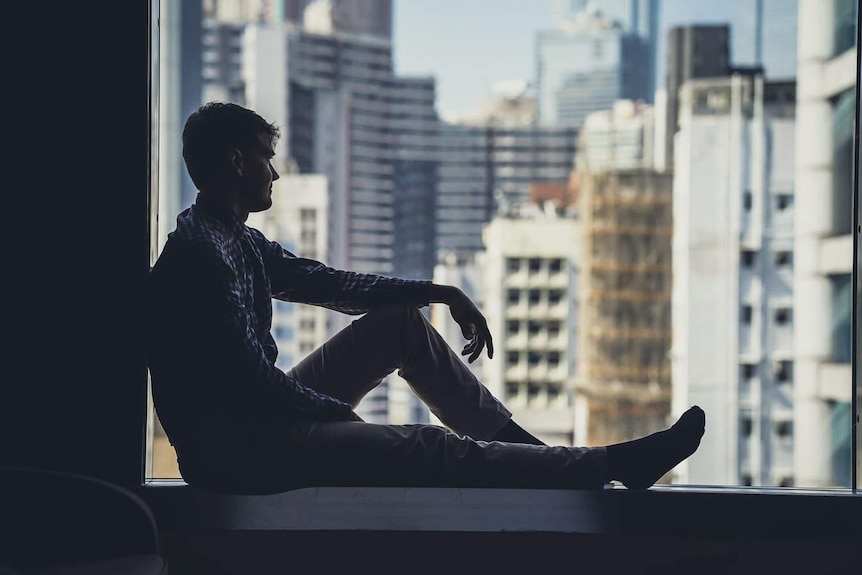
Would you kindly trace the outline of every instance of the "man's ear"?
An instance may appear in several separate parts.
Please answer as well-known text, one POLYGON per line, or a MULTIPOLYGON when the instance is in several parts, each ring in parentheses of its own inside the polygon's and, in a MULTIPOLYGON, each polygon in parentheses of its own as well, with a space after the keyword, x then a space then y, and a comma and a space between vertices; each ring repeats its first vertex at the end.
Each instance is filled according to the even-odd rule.
POLYGON ((230 169, 235 175, 239 176, 243 175, 244 164, 244 160, 243 155, 241 151, 237 149, 231 149, 228 154, 228 162, 230 169))

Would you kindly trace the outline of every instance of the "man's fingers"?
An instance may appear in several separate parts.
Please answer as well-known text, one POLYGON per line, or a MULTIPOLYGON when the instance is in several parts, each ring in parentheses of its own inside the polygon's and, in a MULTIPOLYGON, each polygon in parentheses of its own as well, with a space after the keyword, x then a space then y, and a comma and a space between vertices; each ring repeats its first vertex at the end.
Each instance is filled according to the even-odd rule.
POLYGON ((481 352, 484 347, 484 340, 479 339, 472 354, 469 359, 469 363, 474 362, 481 354, 481 352))
POLYGON ((487 325, 483 325, 483 338, 487 345, 487 352, 489 358, 493 358, 493 344, 492 337, 490 331, 487 327, 487 325))

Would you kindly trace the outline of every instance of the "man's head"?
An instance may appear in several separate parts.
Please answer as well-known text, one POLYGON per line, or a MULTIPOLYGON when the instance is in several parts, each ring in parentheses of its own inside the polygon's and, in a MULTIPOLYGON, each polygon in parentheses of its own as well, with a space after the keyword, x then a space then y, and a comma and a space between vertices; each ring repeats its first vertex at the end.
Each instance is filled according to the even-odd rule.
POLYGON ((255 212, 265 210, 271 206, 271 183, 279 177, 270 162, 279 133, 278 128, 253 111, 231 103, 209 102, 190 115, 185 124, 182 137, 183 145, 183 156, 190 176, 197 189, 208 195, 220 195, 231 203, 241 212, 255 212))

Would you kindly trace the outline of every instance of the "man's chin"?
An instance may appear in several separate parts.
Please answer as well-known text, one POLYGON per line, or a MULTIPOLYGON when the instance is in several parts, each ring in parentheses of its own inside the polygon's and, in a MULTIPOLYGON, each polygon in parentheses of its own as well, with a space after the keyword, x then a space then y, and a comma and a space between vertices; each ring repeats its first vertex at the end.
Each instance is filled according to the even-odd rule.
POLYGON ((271 198, 268 198, 254 209, 250 211, 255 212, 259 212, 264 211, 272 207, 272 203, 273 203, 271 198))

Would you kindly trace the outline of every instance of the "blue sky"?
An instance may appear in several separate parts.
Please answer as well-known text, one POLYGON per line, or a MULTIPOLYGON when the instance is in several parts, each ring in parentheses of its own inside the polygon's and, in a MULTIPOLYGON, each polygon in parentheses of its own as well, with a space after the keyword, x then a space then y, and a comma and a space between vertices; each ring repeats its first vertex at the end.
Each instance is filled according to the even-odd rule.
MULTIPOLYGON (((481 100, 487 96, 493 81, 517 78, 533 79, 535 64, 534 37, 536 31, 552 28, 552 0, 394 0, 394 55, 396 72, 400 75, 434 75, 437 79, 437 107, 440 114, 461 114, 473 112, 481 100)), ((659 77, 663 77, 664 41, 667 29, 674 25, 698 23, 732 22, 737 2, 751 0, 662 0, 661 33, 659 48, 659 77)))

